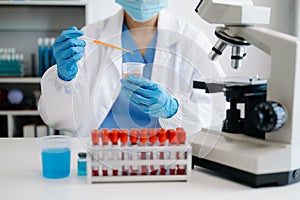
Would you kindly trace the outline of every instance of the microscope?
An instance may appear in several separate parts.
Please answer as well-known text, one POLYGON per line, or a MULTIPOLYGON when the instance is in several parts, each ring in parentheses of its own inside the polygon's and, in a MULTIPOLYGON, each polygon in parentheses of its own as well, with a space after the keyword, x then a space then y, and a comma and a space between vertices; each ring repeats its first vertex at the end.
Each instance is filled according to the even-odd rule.
POLYGON ((300 60, 299 41, 295 37, 255 25, 268 24, 270 19, 270 8, 255 6, 251 0, 201 0, 195 11, 210 24, 221 24, 222 26, 216 28, 215 35, 219 38, 208 57, 212 60, 216 60, 223 52, 226 47, 231 47, 231 65, 235 70, 241 67, 243 59, 246 55, 246 46, 253 45, 271 56, 271 76, 265 80, 255 77, 250 77, 239 81, 227 79, 222 82, 218 81, 215 83, 194 81, 194 88, 206 89, 206 93, 223 92, 230 107, 226 112, 226 118, 223 122, 221 131, 211 128, 201 129, 194 137, 191 142, 193 151, 192 166, 199 166, 213 171, 221 176, 253 187, 280 186, 298 182, 300 177, 300 60), (237 105, 243 105, 244 110, 239 109, 237 105), (244 113, 243 118, 240 112, 244 113))

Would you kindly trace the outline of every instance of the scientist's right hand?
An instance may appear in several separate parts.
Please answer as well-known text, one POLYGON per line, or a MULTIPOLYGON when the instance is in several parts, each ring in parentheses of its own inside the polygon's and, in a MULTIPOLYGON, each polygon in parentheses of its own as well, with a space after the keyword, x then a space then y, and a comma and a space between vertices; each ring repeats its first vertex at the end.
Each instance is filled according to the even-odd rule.
POLYGON ((83 57, 84 52, 84 48, 86 44, 85 41, 78 39, 78 37, 83 36, 83 31, 77 29, 77 28, 73 26, 68 29, 69 30, 64 30, 56 39, 54 44, 53 45, 53 50, 54 58, 56 59, 58 75, 61 79, 65 81, 69 81, 75 78, 78 71, 78 67, 76 63, 83 57))

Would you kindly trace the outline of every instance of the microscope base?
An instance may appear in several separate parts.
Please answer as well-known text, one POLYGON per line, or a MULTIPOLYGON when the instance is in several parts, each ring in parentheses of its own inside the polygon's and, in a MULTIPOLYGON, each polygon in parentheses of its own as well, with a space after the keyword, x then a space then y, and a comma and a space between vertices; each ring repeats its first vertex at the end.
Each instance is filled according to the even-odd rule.
MULTIPOLYGON (((224 165, 214 162, 193 156, 192 159, 192 167, 194 170, 194 166, 197 166, 212 170, 217 174, 222 177, 230 180, 238 182, 243 184, 248 185, 254 188, 274 186, 282 186, 294 183, 300 181, 300 175, 296 178, 294 178, 295 174, 295 170, 288 172, 277 173, 271 174, 266 174, 258 175, 254 174, 224 165)), ((297 170, 300 171, 300 169, 297 170)))
POLYGON ((188 139, 192 147, 192 167, 198 166, 212 170, 222 177, 230 179, 256 188, 258 187, 279 186, 286 185, 300 181, 300 144, 292 144, 294 145, 280 143, 254 138, 241 134, 232 134, 206 129, 204 129, 188 139))

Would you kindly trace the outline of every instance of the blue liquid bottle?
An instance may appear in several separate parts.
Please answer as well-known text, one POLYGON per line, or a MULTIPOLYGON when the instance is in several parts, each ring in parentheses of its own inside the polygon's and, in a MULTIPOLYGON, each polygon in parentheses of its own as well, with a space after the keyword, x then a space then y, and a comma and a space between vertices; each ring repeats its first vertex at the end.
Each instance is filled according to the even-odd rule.
POLYGON ((86 154, 85 152, 82 152, 78 153, 78 156, 79 158, 77 162, 77 172, 78 176, 86 176, 86 154))
POLYGON ((43 48, 44 50, 43 43, 43 38, 38 38, 37 43, 38 41, 38 76, 41 77, 42 77, 43 73, 43 68, 44 64, 43 57, 43 48))

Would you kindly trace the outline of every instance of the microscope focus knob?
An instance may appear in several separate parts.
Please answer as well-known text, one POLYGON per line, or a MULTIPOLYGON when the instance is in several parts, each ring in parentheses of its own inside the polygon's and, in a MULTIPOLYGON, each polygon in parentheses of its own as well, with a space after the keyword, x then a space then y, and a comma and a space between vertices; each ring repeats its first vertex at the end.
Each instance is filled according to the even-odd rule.
POLYGON ((252 113, 251 118, 252 123, 255 125, 258 130, 265 132, 270 132, 275 131, 281 128, 285 123, 287 119, 287 114, 285 108, 281 105, 279 103, 270 101, 271 102, 263 102, 256 105, 252 113))

